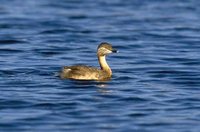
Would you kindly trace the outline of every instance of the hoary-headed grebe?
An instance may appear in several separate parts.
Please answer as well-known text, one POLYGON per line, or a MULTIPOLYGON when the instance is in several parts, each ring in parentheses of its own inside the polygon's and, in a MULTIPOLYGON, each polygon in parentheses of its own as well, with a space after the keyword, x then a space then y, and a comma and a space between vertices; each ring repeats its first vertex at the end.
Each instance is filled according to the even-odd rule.
POLYGON ((81 65, 69 66, 64 66, 61 71, 60 76, 63 79, 67 79, 84 80, 93 80, 102 81, 109 80, 111 78, 112 74, 112 72, 109 66, 106 61, 106 55, 111 53, 115 53, 118 51, 114 49, 113 49, 112 45, 106 42, 102 42, 98 47, 97 49, 97 53, 98 59, 101 69, 96 68, 88 66, 81 65))

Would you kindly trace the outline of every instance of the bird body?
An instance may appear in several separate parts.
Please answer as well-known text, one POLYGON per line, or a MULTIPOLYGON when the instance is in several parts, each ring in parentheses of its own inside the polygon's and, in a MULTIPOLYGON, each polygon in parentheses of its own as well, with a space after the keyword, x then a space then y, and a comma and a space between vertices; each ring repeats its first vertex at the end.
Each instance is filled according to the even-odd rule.
POLYGON ((98 81, 108 80, 110 79, 112 75, 112 71, 108 64, 107 65, 106 59, 106 55, 112 53, 117 52, 116 50, 112 48, 111 44, 104 42, 98 46, 97 51, 98 60, 101 68, 99 69, 94 67, 82 65, 66 66, 63 67, 61 73, 60 72, 60 77, 63 79, 67 79, 84 80, 100 80, 98 81))

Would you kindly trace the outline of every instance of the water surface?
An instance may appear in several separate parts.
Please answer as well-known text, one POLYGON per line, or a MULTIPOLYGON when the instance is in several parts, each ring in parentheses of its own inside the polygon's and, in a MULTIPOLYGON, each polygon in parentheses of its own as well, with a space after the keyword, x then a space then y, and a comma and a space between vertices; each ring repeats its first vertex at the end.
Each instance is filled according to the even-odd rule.
POLYGON ((0 131, 6 132, 15 131, 64 131, 85 131, 89 130, 96 131, 132 131, 153 132, 157 131, 168 132, 198 132, 200 129, 200 93, 199 89, 200 83, 200 22, 200 15, 200 1, 190 0, 186 1, 154 0, 149 1, 129 0, 124 1, 120 0, 107 1, 105 0, 98 1, 86 0, 66 0, 62 1, 48 0, 33 1, 11 0, 1 0, 0 11, 0 127, 0 131), (61 80, 56 75, 62 66, 66 65, 81 64, 85 64, 97 67, 96 48, 101 41, 107 41, 120 51, 118 54, 109 55, 107 59, 113 71, 113 77, 111 81, 107 82, 83 82, 68 80, 61 80))

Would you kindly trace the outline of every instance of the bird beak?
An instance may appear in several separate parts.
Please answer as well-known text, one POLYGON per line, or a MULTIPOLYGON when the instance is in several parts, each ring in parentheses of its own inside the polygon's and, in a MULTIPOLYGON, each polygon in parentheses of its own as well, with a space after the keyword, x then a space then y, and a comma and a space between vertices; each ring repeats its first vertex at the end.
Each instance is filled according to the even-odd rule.
POLYGON ((119 52, 115 49, 112 49, 112 53, 117 53, 119 52))

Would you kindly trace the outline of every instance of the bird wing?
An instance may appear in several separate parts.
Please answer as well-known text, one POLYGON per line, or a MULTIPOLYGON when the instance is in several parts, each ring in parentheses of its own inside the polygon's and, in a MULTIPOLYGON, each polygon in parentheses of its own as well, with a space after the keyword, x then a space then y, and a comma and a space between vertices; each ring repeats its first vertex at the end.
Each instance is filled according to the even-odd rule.
POLYGON ((100 70, 96 68, 88 66, 80 65, 76 65, 74 66, 66 66, 62 69, 64 70, 66 75, 70 78, 77 78, 82 79, 86 78, 90 79, 95 78, 97 79, 99 76, 99 74, 98 74, 100 70))

